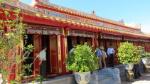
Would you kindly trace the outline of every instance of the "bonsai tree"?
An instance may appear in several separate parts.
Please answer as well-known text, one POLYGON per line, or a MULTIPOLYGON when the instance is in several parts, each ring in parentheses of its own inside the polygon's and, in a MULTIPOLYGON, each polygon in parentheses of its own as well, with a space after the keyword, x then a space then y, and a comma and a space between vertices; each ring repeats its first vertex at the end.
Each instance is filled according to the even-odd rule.
POLYGON ((124 43, 121 43, 118 49, 118 56, 120 63, 125 64, 135 64, 139 63, 140 59, 141 56, 139 55, 141 55, 139 50, 138 47, 134 46, 132 43, 126 42, 122 42, 124 43))
POLYGON ((91 47, 86 44, 88 43, 83 44, 85 45, 79 45, 75 46, 75 49, 74 47, 72 54, 71 52, 69 57, 68 55, 67 65, 67 69, 71 71, 78 72, 84 72, 93 71, 97 69, 98 69, 98 60, 94 53, 95 52, 93 52, 91 47))

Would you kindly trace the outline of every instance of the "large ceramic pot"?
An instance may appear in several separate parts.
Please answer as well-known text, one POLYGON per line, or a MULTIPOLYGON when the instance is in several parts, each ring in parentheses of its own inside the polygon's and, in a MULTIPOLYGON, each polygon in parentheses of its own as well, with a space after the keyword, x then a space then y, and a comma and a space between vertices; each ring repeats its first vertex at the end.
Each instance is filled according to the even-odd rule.
POLYGON ((146 65, 150 64, 150 58, 146 57, 148 58, 142 58, 142 60, 143 64, 147 64, 146 65))
POLYGON ((133 81, 134 77, 134 72, 132 71, 134 66, 133 64, 126 64, 125 67, 126 80, 129 81, 133 81))
POLYGON ((132 70, 134 65, 132 64, 126 64, 125 67, 126 70, 132 70))
POLYGON ((78 84, 88 84, 90 80, 91 76, 91 73, 89 72, 74 72, 75 79, 78 84))
POLYGON ((146 58, 142 58, 142 61, 145 67, 145 69, 144 67, 145 72, 150 72, 150 58, 148 57, 146 58))

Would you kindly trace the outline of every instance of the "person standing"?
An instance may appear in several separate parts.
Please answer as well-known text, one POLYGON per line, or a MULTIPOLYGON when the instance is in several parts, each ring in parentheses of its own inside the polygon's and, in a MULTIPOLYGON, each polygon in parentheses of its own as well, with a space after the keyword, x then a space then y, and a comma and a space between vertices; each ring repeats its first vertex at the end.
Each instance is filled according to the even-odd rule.
POLYGON ((99 65, 99 69, 103 68, 102 67, 102 51, 97 47, 95 51, 95 53, 99 60, 98 59, 99 65))
POLYGON ((47 48, 45 48, 40 52, 39 57, 39 58, 41 62, 40 65, 41 63, 40 69, 40 73, 44 78, 46 75, 46 52, 47 48))
POLYGON ((105 51, 104 52, 104 47, 102 46, 100 47, 102 54, 102 60, 101 60, 104 66, 102 67, 106 68, 106 61, 107 55, 105 51))
POLYGON ((108 63, 110 67, 114 67, 114 59, 115 51, 113 47, 112 48, 112 44, 110 44, 110 46, 107 50, 108 59, 108 63))

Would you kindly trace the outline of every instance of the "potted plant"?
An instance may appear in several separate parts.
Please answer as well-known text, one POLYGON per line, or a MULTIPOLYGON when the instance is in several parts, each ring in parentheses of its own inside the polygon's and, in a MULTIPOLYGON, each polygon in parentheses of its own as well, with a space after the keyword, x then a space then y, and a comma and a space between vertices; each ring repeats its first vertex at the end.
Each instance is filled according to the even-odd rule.
POLYGON ((124 43, 121 43, 118 49, 118 58, 120 63, 125 65, 126 73, 127 71, 126 76, 128 80, 132 80, 134 76, 134 74, 132 70, 133 69, 133 65, 139 63, 140 61, 140 56, 141 58, 140 53, 140 51, 139 53, 138 47, 134 46, 132 43, 126 42, 122 42, 124 43))
POLYGON ((145 52, 142 56, 142 62, 144 65, 144 71, 149 72, 150 66, 150 53, 149 52, 145 52))
POLYGON ((79 45, 75 46, 72 52, 68 57, 67 62, 67 69, 74 72, 75 78, 78 84, 87 84, 89 82, 90 78, 90 71, 94 71, 94 70, 98 69, 98 60, 96 56, 95 57, 95 53, 91 50, 93 49, 85 43, 84 45, 79 45))
POLYGON ((136 64, 140 62, 140 57, 141 57, 139 53, 138 48, 131 43, 127 42, 122 42, 124 43, 121 43, 118 49, 118 58, 120 63, 125 64, 136 64))
POLYGON ((145 64, 150 64, 150 53, 149 52, 145 52, 142 56, 142 62, 145 64))

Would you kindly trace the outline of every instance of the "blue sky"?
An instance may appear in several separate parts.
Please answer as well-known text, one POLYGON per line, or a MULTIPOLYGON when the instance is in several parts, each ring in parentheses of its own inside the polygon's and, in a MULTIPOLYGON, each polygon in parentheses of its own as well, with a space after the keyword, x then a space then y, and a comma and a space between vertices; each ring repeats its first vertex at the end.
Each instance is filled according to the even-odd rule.
MULTIPOLYGON (((50 2, 56 4, 67 7, 71 8, 85 12, 90 13, 94 10, 98 16, 114 20, 118 21, 123 19, 125 23, 132 25, 133 24, 141 24, 142 26, 142 31, 145 32, 150 33, 150 4, 150 0, 50 0, 50 2)), ((32 0, 21 0, 26 3, 31 3, 32 0)))

